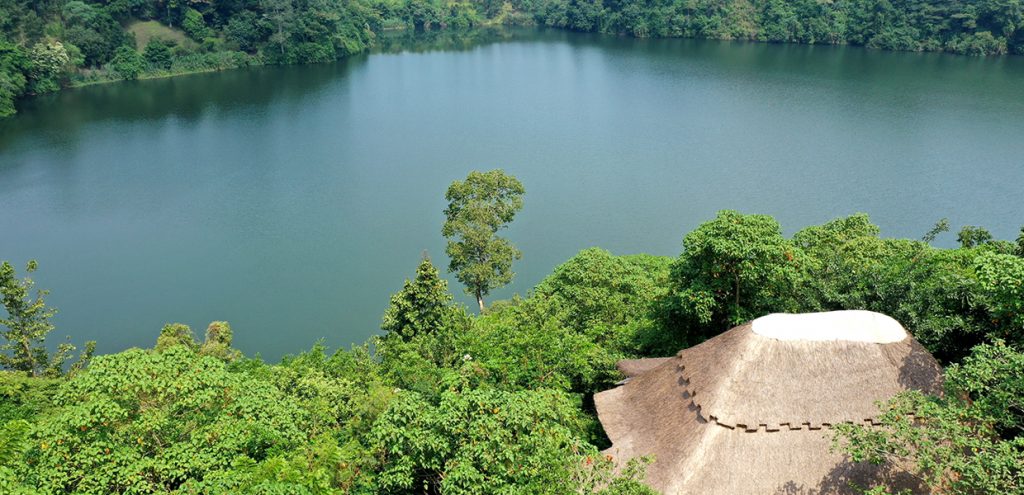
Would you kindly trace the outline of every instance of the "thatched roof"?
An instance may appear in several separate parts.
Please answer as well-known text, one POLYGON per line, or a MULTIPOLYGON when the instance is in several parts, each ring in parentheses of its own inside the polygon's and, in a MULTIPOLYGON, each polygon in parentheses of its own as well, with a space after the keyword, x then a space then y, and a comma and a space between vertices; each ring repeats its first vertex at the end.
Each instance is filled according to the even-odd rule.
MULTIPOLYGON (((839 454, 830 453, 831 437, 828 426, 842 422, 872 423, 878 415, 877 403, 909 388, 940 394, 942 370, 929 353, 890 318, 870 312, 834 312, 811 315, 772 315, 738 327, 670 358, 624 361, 619 367, 630 379, 625 385, 595 395, 599 417, 613 445, 607 452, 621 462, 634 456, 655 455, 656 461, 648 470, 648 484, 666 494, 799 494, 853 493, 846 482, 855 481, 862 485, 886 474, 887 468, 852 464, 839 454)), ((896 480, 896 484, 914 488, 908 480, 896 480)))

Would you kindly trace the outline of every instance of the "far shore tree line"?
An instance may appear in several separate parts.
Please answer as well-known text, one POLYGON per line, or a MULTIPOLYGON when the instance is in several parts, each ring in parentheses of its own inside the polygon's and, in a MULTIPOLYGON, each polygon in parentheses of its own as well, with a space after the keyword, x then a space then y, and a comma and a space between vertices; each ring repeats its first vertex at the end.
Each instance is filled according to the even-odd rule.
POLYGON ((954 2, 865 0, 825 2, 803 0, 462 0, 1 0, 0 5, 0 117, 13 115, 17 98, 53 92, 63 87, 107 81, 230 69, 252 65, 317 63, 331 61, 365 51, 383 31, 398 29, 465 29, 495 25, 537 26, 638 37, 677 37, 835 45, 846 44, 891 50, 940 51, 973 55, 1024 54, 1024 8, 1021 0, 967 0, 954 2))
MULTIPOLYGON (((734 325, 768 313, 864 309, 892 315, 945 365, 946 393, 940 398, 909 391, 880 406, 881 426, 836 425, 827 435, 856 461, 898 465, 936 494, 1024 494, 1024 228, 1015 240, 996 240, 986 229, 968 225, 958 231, 959 248, 939 249, 929 244, 951 228, 943 219, 919 240, 882 238, 867 216, 861 213, 808 227, 787 238, 774 218, 726 210, 684 236, 680 256, 614 255, 597 247, 584 250, 558 267, 526 296, 484 305, 490 291, 511 281, 519 250, 499 234, 523 206, 523 183, 500 170, 472 173, 449 187, 442 233, 448 240, 449 269, 477 302, 479 314, 457 303, 437 268, 426 256, 392 299, 380 323, 383 333, 363 344, 329 353, 322 343, 274 364, 243 355, 232 347, 233 333, 228 322, 211 322, 201 342, 185 324, 168 324, 157 334, 153 347, 93 356, 94 342, 72 364, 70 343, 51 350, 45 343, 54 313, 29 277, 19 278, 12 263, 0 263, 1 322, 0 370, 0 493, 26 495, 86 493, 387 494, 496 494, 501 493, 651 495, 643 483, 645 466, 656 459, 635 459, 620 471, 599 451, 609 446, 593 410, 592 395, 622 380, 614 365, 620 359, 669 355, 716 335, 734 325)), ((899 495, 884 486, 850 488, 869 495, 899 495)))

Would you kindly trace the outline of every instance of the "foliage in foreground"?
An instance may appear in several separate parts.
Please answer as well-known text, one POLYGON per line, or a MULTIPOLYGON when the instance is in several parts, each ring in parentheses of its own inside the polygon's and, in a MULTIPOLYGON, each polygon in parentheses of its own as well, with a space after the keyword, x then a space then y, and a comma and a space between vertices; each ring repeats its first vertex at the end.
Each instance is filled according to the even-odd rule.
MULTIPOLYGON (((686 236, 680 257, 617 256, 600 249, 586 249, 555 269, 528 297, 496 302, 478 317, 456 303, 435 266, 426 258, 391 301, 382 321, 383 335, 364 345, 328 354, 322 345, 273 365, 245 358, 231 347, 232 329, 224 322, 212 322, 200 343, 185 325, 169 324, 160 331, 153 349, 135 349, 99 357, 79 372, 46 378, 15 371, 0 372, 0 490, 4 493, 250 493, 254 494, 487 493, 645 494, 642 461, 617 474, 597 450, 608 446, 594 415, 591 395, 620 380, 614 363, 621 358, 669 354, 721 332, 736 322, 767 312, 867 308, 894 315, 949 366, 945 399, 906 393, 884 407, 884 429, 840 428, 852 455, 865 461, 898 458, 941 493, 1020 493, 1024 385, 1021 380, 1024 321, 1021 316, 1024 252, 1020 245, 971 234, 959 249, 937 249, 922 241, 883 238, 865 215, 856 215, 803 229, 788 239, 772 218, 724 211, 686 236)), ((8 300, 15 313, 29 297, 8 300)))
MULTIPOLYGON (((27 430, 25 420, 7 422, 9 452, 22 460, 0 472, 0 480, 16 487, 14 479, 40 493, 414 493, 507 493, 512 487, 519 493, 574 493, 592 477, 597 451, 580 436, 585 418, 572 396, 555 389, 506 391, 488 387, 464 388, 453 382, 435 399, 417 392, 389 387, 377 376, 379 366, 356 351, 327 356, 318 348, 273 367, 250 361, 232 365, 179 344, 161 351, 136 349, 96 358, 87 370, 66 381, 52 397, 52 407, 27 430)), ((643 474, 637 470, 625 478, 603 475, 618 487, 614 493, 644 493, 636 480, 643 474)))
MULTIPOLYGON (((951 366, 946 372, 946 392, 943 398, 927 397, 918 392, 904 393, 881 405, 880 428, 846 424, 837 426, 836 442, 856 460, 880 464, 886 462, 909 467, 912 474, 934 493, 963 495, 982 494, 1024 494, 1024 373, 1024 353, 998 342, 977 346, 962 363, 951 366)), ((890 493, 885 487, 870 487, 870 494, 890 493)))
POLYGON ((136 350, 96 358, 87 370, 72 379, 55 395, 55 413, 38 424, 32 436, 33 444, 26 457, 32 467, 23 478, 47 493, 163 492, 176 490, 189 480, 204 479, 214 473, 230 469, 233 461, 240 457, 261 460, 299 446, 304 438, 300 427, 306 422, 300 409, 271 384, 228 371, 220 360, 199 356, 182 345, 161 352, 136 350))

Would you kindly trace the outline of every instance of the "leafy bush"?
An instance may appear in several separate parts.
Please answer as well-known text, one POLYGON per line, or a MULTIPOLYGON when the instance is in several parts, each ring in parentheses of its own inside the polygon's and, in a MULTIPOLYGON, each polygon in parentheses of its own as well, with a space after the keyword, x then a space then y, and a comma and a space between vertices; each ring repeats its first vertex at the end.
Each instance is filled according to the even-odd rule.
POLYGON ((957 53, 968 55, 980 56, 985 55, 997 55, 1007 53, 1007 44, 1005 38, 998 38, 988 31, 981 31, 973 33, 965 33, 949 41, 947 45, 947 50, 957 53))
POLYGON ((153 38, 146 44, 143 55, 146 61, 152 66, 158 69, 169 69, 173 61, 170 46, 165 42, 158 38, 153 38))
POLYGON ((225 35, 227 39, 237 44, 240 49, 247 52, 254 52, 258 48, 259 44, 267 39, 270 34, 270 27, 255 12, 248 10, 244 10, 231 17, 224 29, 225 35))
POLYGON ((300 408, 308 421, 302 425, 307 439, 293 449, 279 451, 261 460, 248 457, 236 458, 230 469, 212 474, 202 480, 190 480, 183 490, 192 493, 262 493, 309 494, 360 493, 371 489, 372 476, 377 462, 366 445, 368 433, 382 412, 387 409, 395 394, 393 387, 383 382, 378 373, 378 366, 365 347, 358 347, 348 352, 340 351, 328 356, 319 343, 311 351, 285 358, 279 366, 269 367, 256 362, 236 361, 234 367, 245 370, 251 376, 271 382, 286 395, 286 400, 300 408))
POLYGON ((41 419, 32 436, 33 444, 26 455, 28 464, 22 467, 24 478, 48 493, 110 493, 128 491, 140 493, 173 491, 189 480, 202 480, 216 472, 228 470, 240 457, 258 461, 299 446, 304 438, 302 426, 308 422, 304 412, 269 383, 244 374, 229 372, 221 360, 198 355, 185 346, 176 346, 158 353, 136 349, 96 358, 88 369, 68 381, 57 394, 53 414, 41 419))
POLYGON ((23 484, 15 470, 18 461, 23 454, 27 447, 31 424, 23 419, 0 423, 0 492, 12 495, 37 495, 36 491, 23 484))
POLYGON ((657 302, 667 294, 672 258, 646 255, 615 256, 603 249, 591 248, 583 251, 558 267, 536 287, 531 299, 547 309, 544 318, 557 320, 559 324, 582 334, 619 356, 629 356, 641 354, 668 355, 680 349, 685 344, 672 333, 662 331, 656 321, 657 302))
POLYGON ((71 62, 71 58, 63 44, 55 42, 37 43, 28 54, 31 61, 31 69, 29 73, 29 80, 31 91, 37 94, 53 92, 59 90, 62 79, 71 62))
POLYGON ((226 70, 261 64, 258 58, 253 57, 243 52, 224 51, 222 52, 202 53, 186 54, 175 58, 171 68, 171 72, 185 73, 190 72, 213 71, 226 70))
POLYGON ((14 420, 31 420, 44 415, 52 408, 52 400, 62 382, 56 378, 28 377, 23 373, 7 371, 0 371, 0 425, 14 420))
POLYGON ((533 299, 547 299, 551 306, 560 310, 557 319, 583 334, 589 329, 626 324, 649 316, 654 302, 664 293, 672 259, 648 255, 616 256, 603 249, 591 248, 582 251, 566 262, 560 265, 534 289, 533 299))
POLYGON ((388 492, 441 492, 451 494, 523 493, 565 493, 573 491, 566 484, 583 443, 574 432, 580 422, 578 410, 563 394, 548 390, 527 391, 467 390, 446 392, 436 407, 413 392, 401 393, 375 426, 370 436, 380 457, 382 466, 377 478, 378 487, 388 492))
POLYGON ((210 35, 210 31, 205 22, 203 15, 198 11, 192 8, 185 9, 185 11, 182 23, 182 28, 192 39, 199 41, 203 41, 206 37, 210 35))
POLYGON ((383 317, 381 328, 386 334, 376 342, 377 354, 391 381, 400 387, 417 391, 429 396, 436 396, 439 392, 445 369, 457 363, 456 336, 464 332, 472 324, 464 309, 453 304, 453 297, 448 290, 447 281, 441 278, 438 271, 427 258, 420 263, 414 280, 406 280, 402 289, 391 297, 390 304, 383 317))
POLYGON ((458 351, 479 371, 481 381, 508 390, 542 388, 554 388, 567 391, 592 391, 617 380, 618 374, 613 365, 621 356, 613 350, 598 345, 591 337, 573 330, 556 319, 546 318, 550 308, 543 303, 527 300, 495 310, 481 318, 459 341, 458 351))
POLYGON ((412 280, 406 280, 402 289, 391 297, 390 304, 383 317, 381 328, 389 338, 396 338, 408 341, 419 335, 434 333, 439 329, 453 325, 461 318, 465 318, 465 312, 452 305, 453 296, 448 290, 447 281, 441 278, 439 272, 429 259, 424 259, 417 268, 416 277, 412 280))
POLYGON ((61 16, 65 25, 64 39, 80 49, 84 57, 84 62, 89 66, 101 66, 114 58, 119 47, 123 46, 129 39, 120 25, 105 9, 100 6, 76 0, 72 0, 63 5, 61 16))
POLYGON ((126 45, 118 47, 111 61, 110 66, 116 75, 125 80, 133 80, 138 78, 145 70, 145 60, 135 49, 126 45))
POLYGON ((556 268, 555 272, 539 284, 529 298, 497 303, 456 339, 457 355, 472 360, 481 381, 505 389, 553 388, 580 393, 592 393, 617 381, 620 377, 614 366, 619 359, 635 356, 643 350, 671 348, 651 335, 660 331, 652 315, 655 300, 664 292, 670 259, 645 255, 615 256, 600 249, 587 249, 556 268))

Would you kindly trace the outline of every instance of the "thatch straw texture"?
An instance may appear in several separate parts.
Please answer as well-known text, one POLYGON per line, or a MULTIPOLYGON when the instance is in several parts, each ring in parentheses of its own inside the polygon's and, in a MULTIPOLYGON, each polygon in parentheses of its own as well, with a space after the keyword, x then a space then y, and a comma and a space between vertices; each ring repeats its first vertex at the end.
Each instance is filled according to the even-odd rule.
POLYGON ((640 455, 654 455, 657 461, 648 469, 648 484, 666 494, 825 494, 854 493, 848 482, 864 485, 885 476, 899 486, 916 489, 910 479, 901 479, 885 467, 851 464, 839 454, 830 453, 831 435, 827 426, 841 422, 873 422, 878 412, 877 403, 903 390, 916 389, 939 394, 941 385, 941 369, 927 351, 909 336, 896 343, 859 342, 842 340, 822 341, 780 340, 755 334, 748 323, 669 358, 620 362, 620 369, 631 378, 627 384, 594 396, 600 420, 614 445, 606 452, 621 461, 640 455))
POLYGON ((664 358, 656 358, 640 359, 622 360, 617 363, 617 369, 627 377, 633 377, 647 372, 657 367, 666 362, 675 360, 674 356, 664 358))

